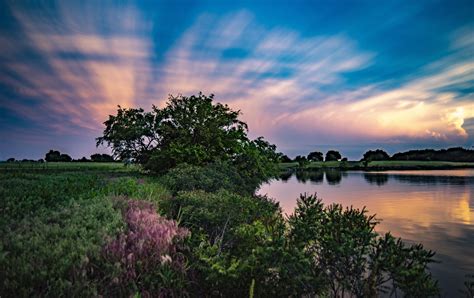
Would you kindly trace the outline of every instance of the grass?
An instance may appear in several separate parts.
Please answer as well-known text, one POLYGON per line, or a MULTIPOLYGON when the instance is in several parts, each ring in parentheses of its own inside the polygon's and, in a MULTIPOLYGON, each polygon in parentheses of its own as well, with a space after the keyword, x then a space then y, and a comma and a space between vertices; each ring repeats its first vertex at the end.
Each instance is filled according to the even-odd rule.
POLYGON ((76 170, 87 171, 89 170, 113 172, 135 172, 139 169, 134 165, 125 166, 121 163, 117 162, 104 163, 98 162, 46 162, 42 163, 36 162, 0 162, 0 170, 67 170, 76 170))
POLYGON ((0 259, 0 296, 29 296, 33 295, 44 296, 96 296, 95 285, 85 278, 81 270, 91 257, 98 255, 106 239, 122 230, 124 225, 120 211, 114 205, 114 198, 125 196, 132 199, 140 199, 157 202, 168 196, 167 190, 150 178, 143 177, 135 168, 125 168, 122 164, 110 163, 49 163, 45 164, 33 164, 16 168, 9 164, 0 165, 0 259))
MULTIPOLYGON (((329 162, 311 162, 303 167, 303 169, 339 168, 347 170, 420 170, 452 169, 465 168, 474 168, 474 162, 458 162, 436 161, 375 161, 369 162, 366 167, 363 162, 355 161, 349 161, 345 162, 337 161, 331 161, 329 162)), ((296 161, 291 163, 281 163, 279 167, 283 170, 297 168, 300 166, 296 161)))

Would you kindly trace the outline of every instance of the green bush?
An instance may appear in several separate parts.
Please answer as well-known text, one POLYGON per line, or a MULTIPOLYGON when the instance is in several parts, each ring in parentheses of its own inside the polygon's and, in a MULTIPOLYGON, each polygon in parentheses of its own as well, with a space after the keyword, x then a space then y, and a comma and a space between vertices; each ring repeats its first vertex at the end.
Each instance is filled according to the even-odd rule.
POLYGON ((68 172, 58 173, 27 173, 16 171, 7 173, 0 173, 0 210, 2 214, 0 218, 0 296, 36 296, 95 295, 101 281, 88 279, 85 269, 90 263, 98 259, 106 238, 113 236, 124 229, 121 212, 110 199, 111 196, 128 196, 158 203, 169 196, 168 191, 158 184, 152 182, 148 183, 134 178, 107 178, 91 173, 68 172))
POLYGON ((346 294, 361 297, 371 297, 378 296, 382 293, 387 294, 387 287, 393 293, 400 290, 406 295, 412 297, 427 297, 437 295, 439 291, 436 283, 428 271, 427 265, 433 262, 434 253, 423 249, 422 245, 407 246, 400 240, 388 234, 380 237, 374 230, 377 223, 373 215, 368 217, 366 209, 343 208, 341 205, 335 204, 326 207, 316 196, 301 195, 297 202, 295 213, 289 217, 289 235, 292 245, 301 248, 312 260, 312 266, 321 276, 327 286, 325 293, 335 297, 346 294))
POLYGON ((203 190, 207 192, 215 192, 222 189, 241 194, 252 194, 258 185, 258 183, 243 178, 236 168, 228 163, 222 162, 217 162, 202 167, 182 164, 171 170, 159 180, 173 193, 181 191, 203 190))
POLYGON ((96 285, 87 279, 81 269, 89 261, 91 257, 98 254, 103 243, 105 236, 117 233, 122 227, 122 221, 120 213, 113 208, 111 201, 103 197, 96 197, 82 200, 71 202, 56 210, 42 213, 38 212, 34 217, 28 217, 2 228, 0 255, 0 294, 7 296, 54 296, 94 294, 96 285))

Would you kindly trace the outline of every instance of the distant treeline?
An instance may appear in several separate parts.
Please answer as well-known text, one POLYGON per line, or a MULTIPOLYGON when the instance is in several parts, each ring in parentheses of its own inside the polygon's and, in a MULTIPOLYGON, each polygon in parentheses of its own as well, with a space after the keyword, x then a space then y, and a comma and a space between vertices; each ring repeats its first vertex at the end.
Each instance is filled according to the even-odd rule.
POLYGON ((114 158, 108 154, 101 154, 97 153, 90 156, 90 160, 83 156, 81 159, 75 159, 71 158, 68 154, 61 153, 60 151, 55 150, 51 150, 47 152, 44 159, 35 160, 29 159, 16 160, 15 158, 11 158, 7 159, 7 162, 37 162, 41 163, 46 162, 115 162, 114 158))
MULTIPOLYGON (((474 150, 467 149, 460 147, 437 150, 432 149, 416 150, 412 150, 397 153, 391 156, 383 150, 379 149, 365 152, 361 161, 387 161, 391 160, 404 161, 440 161, 463 162, 474 162, 474 150)), ((281 162, 300 162, 298 163, 313 161, 339 161, 337 160, 347 161, 347 158, 343 158, 339 152, 334 150, 329 150, 324 157, 324 153, 316 151, 311 152, 306 156, 299 155, 292 159, 286 155, 282 155, 281 162)))

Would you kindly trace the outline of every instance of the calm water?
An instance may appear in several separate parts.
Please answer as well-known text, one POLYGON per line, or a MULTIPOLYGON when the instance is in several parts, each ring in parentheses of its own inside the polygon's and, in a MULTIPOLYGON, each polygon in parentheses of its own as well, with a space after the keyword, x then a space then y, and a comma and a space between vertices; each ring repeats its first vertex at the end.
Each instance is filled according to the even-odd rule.
POLYGON ((287 175, 262 186, 258 192, 277 199, 286 214, 292 213, 300 193, 316 193, 326 203, 339 203, 345 206, 352 205, 359 208, 366 206, 370 213, 375 213, 382 221, 376 230, 380 232, 390 231, 394 235, 402 238, 408 242, 421 242, 426 248, 436 251, 436 257, 441 263, 432 265, 431 270, 438 280, 443 292, 443 296, 452 297, 461 296, 459 290, 463 288, 466 274, 474 274, 474 169, 464 170, 432 171, 393 171, 373 173, 362 172, 318 171, 287 175))

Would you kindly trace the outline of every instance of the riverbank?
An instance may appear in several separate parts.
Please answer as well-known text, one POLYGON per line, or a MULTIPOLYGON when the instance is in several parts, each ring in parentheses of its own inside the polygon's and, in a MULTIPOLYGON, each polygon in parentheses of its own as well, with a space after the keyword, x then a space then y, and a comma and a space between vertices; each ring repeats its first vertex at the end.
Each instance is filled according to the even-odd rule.
POLYGON ((305 169, 309 170, 318 169, 330 169, 351 170, 374 171, 403 170, 444 170, 466 168, 474 168, 474 162, 458 162, 436 161, 373 161, 366 164, 364 162, 356 161, 331 161, 327 162, 311 162, 302 166, 300 166, 298 162, 284 163, 280 163, 280 167, 282 170, 305 169))

